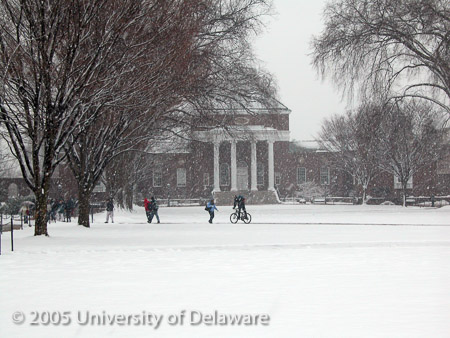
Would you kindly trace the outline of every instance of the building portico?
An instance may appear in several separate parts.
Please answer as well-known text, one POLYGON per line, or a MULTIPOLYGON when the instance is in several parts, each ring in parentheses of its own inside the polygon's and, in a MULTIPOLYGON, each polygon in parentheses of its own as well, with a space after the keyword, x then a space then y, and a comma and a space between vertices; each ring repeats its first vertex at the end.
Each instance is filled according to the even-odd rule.
POLYGON ((289 141, 289 131, 285 130, 281 131, 273 128, 260 126, 247 126, 243 127, 239 126, 227 131, 218 128, 206 131, 200 131, 196 132, 196 137, 204 142, 209 142, 213 144, 214 153, 212 158, 214 171, 214 180, 213 193, 215 198, 220 203, 222 199, 221 196, 237 194, 241 192, 248 196, 249 203, 255 202, 256 195, 263 196, 266 201, 268 196, 273 196, 272 200, 276 201, 274 182, 274 143, 281 141, 289 141), (230 191, 222 191, 220 183, 220 145, 228 142, 230 149, 230 191), (267 169, 267 190, 258 189, 257 179, 258 175, 257 148, 261 143, 265 144, 267 155, 267 162, 263 164, 267 169), (249 159, 239 156, 237 148, 250 147, 250 155, 249 159), (246 160, 250 161, 250 182, 248 182, 248 172, 246 160), (257 193, 264 190, 266 194, 257 193))

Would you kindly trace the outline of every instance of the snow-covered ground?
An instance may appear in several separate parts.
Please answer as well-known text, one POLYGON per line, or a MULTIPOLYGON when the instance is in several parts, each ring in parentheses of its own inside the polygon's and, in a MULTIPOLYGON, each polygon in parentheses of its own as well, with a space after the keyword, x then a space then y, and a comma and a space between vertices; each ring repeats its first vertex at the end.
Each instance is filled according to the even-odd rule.
POLYGON ((191 337, 450 337, 450 206, 439 209, 389 206, 358 206, 273 205, 267 206, 247 206, 254 219, 250 225, 229 223, 230 207, 220 207, 213 225, 207 223, 208 215, 201 207, 160 208, 161 224, 146 224, 143 209, 139 208, 132 213, 116 211, 115 224, 104 224, 105 214, 95 215, 91 229, 76 226, 76 222, 51 224, 49 228, 50 238, 34 237, 32 228, 14 231, 15 251, 10 252, 10 233, 3 233, 0 261, 0 337, 95 337, 110 336, 123 337, 158 336, 191 337), (243 319, 240 325, 223 324, 227 315, 243 319), (259 315, 257 324, 244 324, 259 315))

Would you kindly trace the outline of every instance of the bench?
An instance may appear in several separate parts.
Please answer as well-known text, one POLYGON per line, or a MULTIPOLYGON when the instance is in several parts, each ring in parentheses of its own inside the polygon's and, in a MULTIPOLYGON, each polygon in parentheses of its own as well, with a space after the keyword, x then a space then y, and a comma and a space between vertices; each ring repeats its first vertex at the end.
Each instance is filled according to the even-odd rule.
MULTIPOLYGON (((6 223, 1 225, 0 226, 0 231, 3 232, 11 231, 11 225, 10 223, 6 223)), ((18 223, 13 223, 13 230, 18 230, 22 229, 20 222, 18 223)))
POLYGON ((313 198, 312 203, 315 204, 357 204, 357 199, 354 197, 316 197, 318 198, 313 198))
POLYGON ((406 204, 409 205, 415 205, 416 203, 416 199, 414 198, 406 198, 406 204))

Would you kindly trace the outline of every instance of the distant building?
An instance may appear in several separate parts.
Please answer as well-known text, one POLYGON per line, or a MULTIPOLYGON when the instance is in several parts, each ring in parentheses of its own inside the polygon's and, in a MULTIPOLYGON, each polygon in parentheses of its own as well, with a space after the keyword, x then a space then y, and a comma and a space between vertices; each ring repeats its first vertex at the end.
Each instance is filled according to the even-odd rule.
MULTIPOLYGON (((250 112, 245 110, 235 110, 232 115, 225 112, 216 112, 222 122, 221 127, 206 125, 196 127, 190 136, 191 140, 172 140, 161 143, 149 150, 151 153, 147 173, 137 184, 134 190, 138 201, 143 197, 155 196, 159 199, 208 199, 214 197, 219 205, 232 203, 233 196, 239 194, 244 195, 249 203, 277 203, 280 199, 319 196, 350 197, 361 196, 361 191, 351 175, 336 169, 328 153, 320 149, 315 141, 290 141, 289 109, 276 100, 271 108, 252 108, 250 112)), ((408 186, 410 196, 450 196, 450 144, 442 159, 415 174, 408 186)), ((0 171, 0 202, 10 197, 31 195, 30 191, 21 178, 20 172, 14 162, 9 162, 9 169, 0 171)), ((383 173, 372 182, 367 192, 376 204, 387 199, 398 203, 401 199, 401 189, 395 177, 388 173, 383 173)), ((54 175, 50 197, 58 198, 76 196, 76 184, 69 168, 60 168, 54 175)), ((106 189, 100 182, 94 191, 93 199, 103 202, 106 189)))
MULTIPOLYGON (((350 174, 337 170, 326 151, 321 150, 315 141, 290 141, 289 120, 290 109, 278 102, 272 108, 255 110, 250 113, 246 111, 235 111, 228 119, 227 128, 198 128, 193 133, 195 140, 175 145, 169 142, 153 150, 152 165, 148 173, 150 179, 138 185, 136 190, 147 196, 154 195, 162 199, 169 199, 215 198, 218 204, 230 204, 234 195, 239 194, 246 196, 248 203, 275 203, 287 197, 301 197, 303 185, 316 186, 315 193, 325 196, 346 197, 360 196, 360 189, 350 174)), ((409 186, 411 195, 418 196, 450 196, 450 154, 444 159, 415 174, 409 186)), ((377 202, 385 200, 400 201, 401 190, 394 176, 388 173, 383 173, 374 180, 368 190, 368 194, 377 202)))

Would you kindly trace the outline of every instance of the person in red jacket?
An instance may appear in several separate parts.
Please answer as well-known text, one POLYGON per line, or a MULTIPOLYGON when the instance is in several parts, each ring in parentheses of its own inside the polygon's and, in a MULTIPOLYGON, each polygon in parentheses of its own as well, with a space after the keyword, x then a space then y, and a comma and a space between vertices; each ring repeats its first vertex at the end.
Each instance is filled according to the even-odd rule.
POLYGON ((150 223, 150 215, 152 210, 151 209, 151 205, 150 200, 149 202, 147 198, 145 198, 144 201, 144 205, 147 218, 147 222, 150 223))

